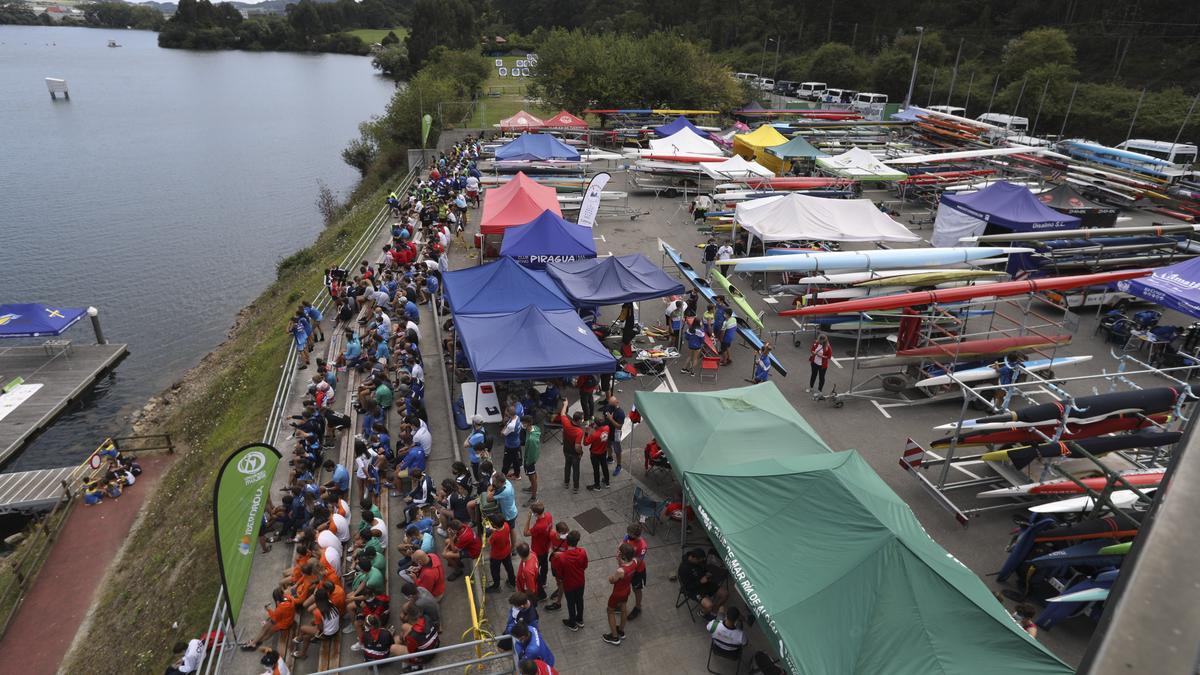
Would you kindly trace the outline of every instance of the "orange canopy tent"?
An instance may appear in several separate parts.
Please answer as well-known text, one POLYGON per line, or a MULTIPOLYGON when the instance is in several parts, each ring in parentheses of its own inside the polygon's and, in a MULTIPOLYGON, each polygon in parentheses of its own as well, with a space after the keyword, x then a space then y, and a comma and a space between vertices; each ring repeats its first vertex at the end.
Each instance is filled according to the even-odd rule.
POLYGON ((480 231, 483 235, 502 234, 506 228, 530 222, 547 210, 561 216, 561 212, 555 188, 536 183, 522 172, 518 172, 510 181, 501 187, 488 189, 485 193, 480 222, 480 231))
POLYGON ((560 112, 544 121, 544 128, 555 129, 565 129, 569 128, 580 129, 584 129, 588 128, 587 122, 580 118, 565 110, 561 110, 560 112))
POLYGON ((517 130, 530 130, 542 128, 545 124, 542 120, 522 110, 512 116, 502 120, 499 124, 502 131, 517 130))

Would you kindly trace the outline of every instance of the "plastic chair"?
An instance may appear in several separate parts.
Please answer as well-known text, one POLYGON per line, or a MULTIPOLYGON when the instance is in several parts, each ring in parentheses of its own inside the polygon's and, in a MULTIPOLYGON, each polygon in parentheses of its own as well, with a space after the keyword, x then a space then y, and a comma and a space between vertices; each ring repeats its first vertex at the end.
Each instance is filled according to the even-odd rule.
POLYGON ((703 356, 701 360, 699 377, 699 381, 703 381, 707 372, 715 383, 717 373, 720 367, 720 358, 716 356, 703 356))
POLYGON ((639 486, 635 486, 633 498, 633 520, 644 523, 650 533, 655 533, 657 526, 661 521, 667 502, 658 502, 647 496, 639 486))
POLYGON ((710 648, 706 668, 707 671, 716 675, 721 675, 720 671, 712 671, 711 666, 712 660, 714 655, 722 659, 731 660, 736 663, 735 675, 740 672, 740 668, 742 664, 742 655, 744 650, 744 646, 740 646, 733 650, 729 650, 718 647, 714 641, 710 641, 710 648))

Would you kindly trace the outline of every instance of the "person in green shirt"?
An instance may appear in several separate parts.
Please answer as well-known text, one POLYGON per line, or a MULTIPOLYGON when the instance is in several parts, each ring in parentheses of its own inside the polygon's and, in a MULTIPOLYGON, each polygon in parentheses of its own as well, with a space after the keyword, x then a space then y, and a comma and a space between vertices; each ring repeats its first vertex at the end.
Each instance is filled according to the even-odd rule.
POLYGON ((381 409, 385 410, 390 410, 394 400, 394 395, 386 380, 382 380, 374 391, 374 396, 381 409))
POLYGON ((525 433, 523 463, 524 461, 524 469, 529 480, 529 486, 522 489, 531 493, 529 503, 537 501, 538 479, 536 471, 536 463, 540 455, 540 444, 541 428, 533 423, 533 416, 525 415, 521 419, 522 427, 525 433))

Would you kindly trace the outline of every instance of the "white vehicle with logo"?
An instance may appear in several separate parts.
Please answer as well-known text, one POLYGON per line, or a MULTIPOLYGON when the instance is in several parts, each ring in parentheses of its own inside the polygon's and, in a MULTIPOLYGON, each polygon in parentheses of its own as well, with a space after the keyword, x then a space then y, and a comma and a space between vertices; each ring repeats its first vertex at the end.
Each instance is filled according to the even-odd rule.
POLYGON ((888 101, 887 94, 864 92, 856 94, 851 104, 853 108, 866 118, 871 119, 881 119, 885 107, 888 101))
POLYGON ((1114 146, 1119 149, 1138 153, 1166 161, 1180 169, 1191 170, 1197 159, 1197 146, 1192 144, 1175 143, 1145 139, 1130 139, 1114 146))
POLYGON ((826 92, 827 86, 825 82, 801 82, 795 94, 797 98, 813 101, 819 101, 826 92))

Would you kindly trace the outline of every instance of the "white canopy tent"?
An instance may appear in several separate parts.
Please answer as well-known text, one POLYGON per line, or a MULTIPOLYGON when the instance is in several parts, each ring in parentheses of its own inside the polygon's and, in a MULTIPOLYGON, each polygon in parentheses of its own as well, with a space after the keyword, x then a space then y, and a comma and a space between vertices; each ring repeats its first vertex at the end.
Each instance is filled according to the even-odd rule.
POLYGON ((780 196, 755 199, 740 203, 735 207, 735 224, 765 242, 799 240, 815 240, 853 242, 917 242, 921 238, 881 211, 868 199, 847 200, 813 197, 789 192, 780 196))
POLYGON ((907 174, 884 164, 869 152, 858 147, 854 147, 846 152, 836 156, 819 158, 815 161, 817 167, 833 175, 859 180, 896 181, 907 178, 907 174))
POLYGON ((774 173, 769 169, 754 161, 748 161, 740 156, 736 155, 722 162, 710 162, 701 164, 703 172, 715 180, 734 180, 752 178, 765 178, 774 177, 774 173))
POLYGON ((695 155, 724 156, 723 150, 711 140, 702 137, 687 129, 683 129, 668 137, 659 139, 651 139, 649 142, 651 153, 657 155, 674 155, 678 156, 695 155))

